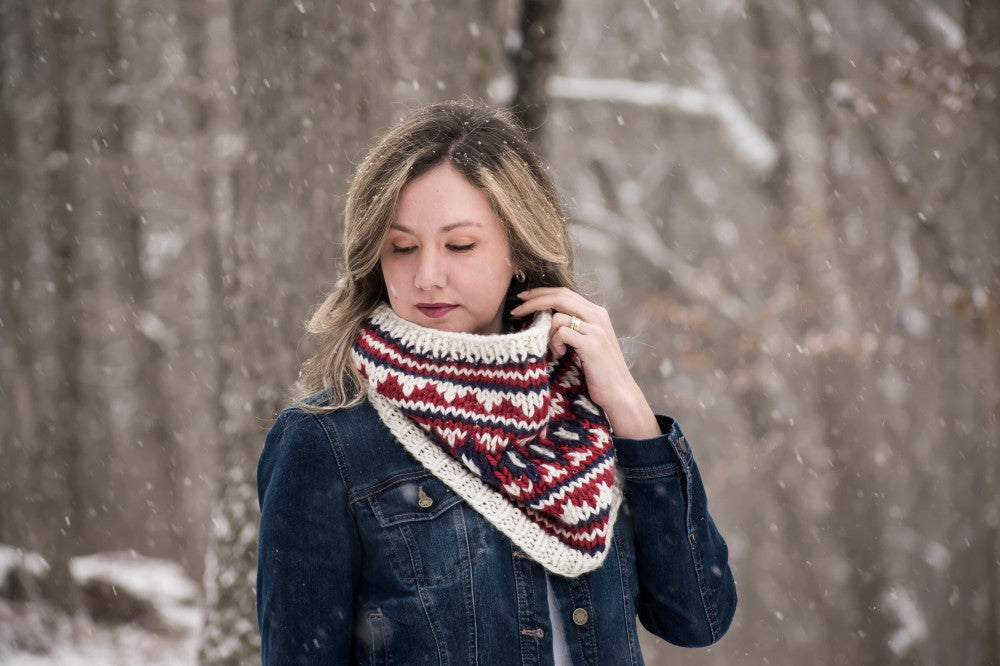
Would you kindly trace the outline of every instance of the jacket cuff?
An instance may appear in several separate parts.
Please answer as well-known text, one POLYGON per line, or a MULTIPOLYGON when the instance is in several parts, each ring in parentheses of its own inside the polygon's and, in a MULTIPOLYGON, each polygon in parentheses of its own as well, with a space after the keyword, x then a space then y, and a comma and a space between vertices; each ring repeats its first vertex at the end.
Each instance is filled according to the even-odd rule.
POLYGON ((619 437, 612 437, 618 465, 625 468, 647 468, 674 465, 679 464, 685 472, 690 468, 692 457, 691 449, 677 422, 671 417, 657 414, 656 417, 662 434, 651 438, 635 439, 619 437))

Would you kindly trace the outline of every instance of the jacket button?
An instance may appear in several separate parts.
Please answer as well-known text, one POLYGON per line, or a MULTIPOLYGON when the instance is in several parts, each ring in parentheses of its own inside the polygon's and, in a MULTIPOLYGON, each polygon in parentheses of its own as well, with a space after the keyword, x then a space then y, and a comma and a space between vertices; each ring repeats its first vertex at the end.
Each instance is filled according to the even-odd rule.
POLYGON ((576 608, 572 614, 572 620, 577 626, 581 626, 585 625, 588 621, 589 615, 586 609, 582 608, 576 608))
POLYGON ((430 508, 433 504, 433 500, 424 490, 422 485, 418 489, 418 506, 425 509, 430 508))

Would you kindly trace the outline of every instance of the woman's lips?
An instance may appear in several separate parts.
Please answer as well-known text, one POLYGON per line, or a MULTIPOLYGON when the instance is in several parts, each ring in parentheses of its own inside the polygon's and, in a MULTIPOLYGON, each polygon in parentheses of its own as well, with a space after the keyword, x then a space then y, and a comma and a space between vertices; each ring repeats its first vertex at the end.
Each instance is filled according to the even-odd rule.
POLYGON ((422 303, 416 305, 417 309, 426 316, 432 318, 439 318, 444 316, 457 307, 456 305, 441 303, 422 303))

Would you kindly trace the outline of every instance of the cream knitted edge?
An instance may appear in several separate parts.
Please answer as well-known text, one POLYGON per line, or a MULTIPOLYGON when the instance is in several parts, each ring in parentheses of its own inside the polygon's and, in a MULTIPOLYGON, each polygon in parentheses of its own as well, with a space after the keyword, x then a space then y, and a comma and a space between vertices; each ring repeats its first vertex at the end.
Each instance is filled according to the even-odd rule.
POLYGON ((552 316, 550 311, 539 312, 530 325, 521 331, 489 335, 462 332, 442 331, 421 326, 401 318, 387 303, 380 303, 372 313, 370 321, 380 326, 394 338, 419 352, 441 358, 442 351, 460 359, 478 360, 482 359, 495 362, 522 361, 529 356, 544 357, 547 351, 548 337, 552 316))
POLYGON ((532 521, 501 494, 493 489, 430 439, 418 426, 387 399, 376 393, 368 386, 368 397, 384 424, 409 453, 434 476, 444 483, 531 558, 553 573, 567 577, 576 577, 594 570, 602 565, 611 547, 614 527, 622 500, 621 479, 617 476, 611 489, 612 497, 604 550, 594 555, 587 555, 563 543, 557 538, 546 533, 539 525, 532 521))

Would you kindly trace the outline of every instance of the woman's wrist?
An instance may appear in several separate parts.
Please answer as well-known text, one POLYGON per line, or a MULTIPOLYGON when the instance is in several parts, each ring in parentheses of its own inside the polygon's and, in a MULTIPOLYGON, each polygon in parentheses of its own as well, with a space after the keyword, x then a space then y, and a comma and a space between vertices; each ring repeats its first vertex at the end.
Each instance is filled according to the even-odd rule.
POLYGON ((646 439, 658 436, 662 433, 655 415, 646 400, 640 389, 636 386, 634 390, 626 393, 622 399, 604 407, 605 414, 610 422, 613 433, 616 437, 632 439, 646 439))

